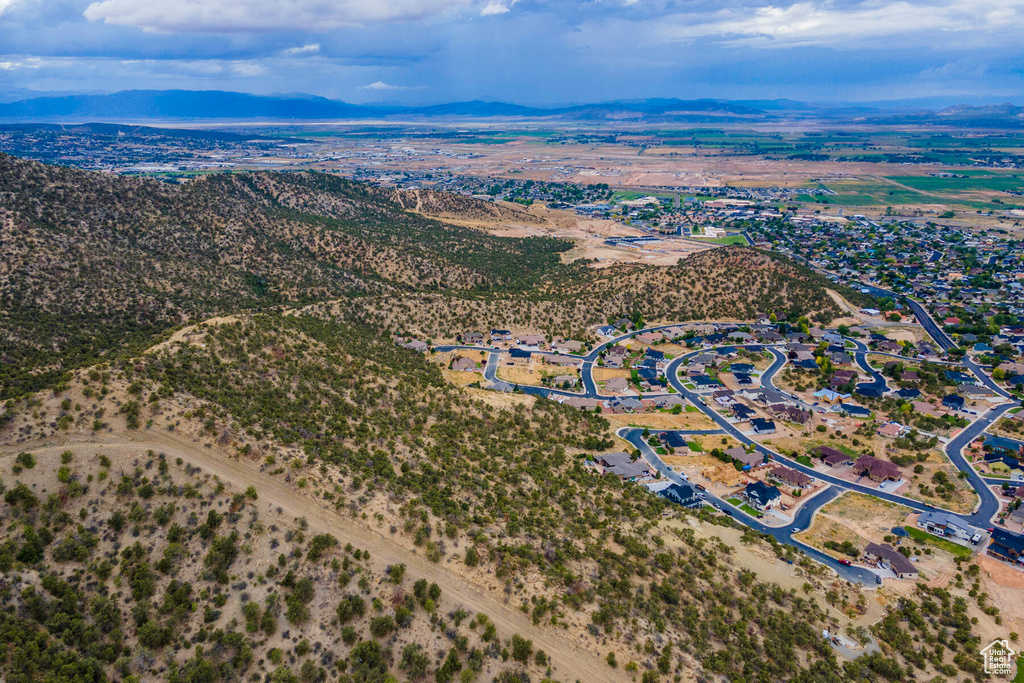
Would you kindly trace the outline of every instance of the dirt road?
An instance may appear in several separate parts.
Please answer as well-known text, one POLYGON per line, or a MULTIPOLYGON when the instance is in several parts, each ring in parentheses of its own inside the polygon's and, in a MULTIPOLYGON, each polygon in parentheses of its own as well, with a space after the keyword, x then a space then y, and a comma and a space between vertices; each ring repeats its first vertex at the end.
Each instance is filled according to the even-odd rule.
POLYGON ((555 676, 563 681, 619 681, 628 679, 626 674, 612 669, 596 654, 585 650, 568 636, 553 629, 535 626, 528 616, 490 596, 485 588, 443 566, 433 563, 391 542, 388 538, 321 504, 300 494, 295 488, 265 473, 246 460, 235 460, 171 433, 147 432, 101 435, 85 438, 72 436, 59 440, 51 439, 20 444, 16 447, 0 444, 0 458, 28 450, 38 455, 59 452, 69 447, 98 447, 108 454, 123 453, 135 456, 146 449, 164 453, 172 466, 178 457, 209 474, 214 475, 238 493, 251 485, 257 489, 260 502, 273 508, 280 507, 291 516, 306 518, 313 533, 331 533, 342 543, 369 550, 374 558, 387 564, 405 563, 410 580, 424 578, 441 586, 443 590, 442 601, 450 603, 451 610, 460 606, 471 613, 484 612, 494 622, 501 637, 506 640, 516 633, 533 641, 535 649, 544 650, 549 656, 555 676))

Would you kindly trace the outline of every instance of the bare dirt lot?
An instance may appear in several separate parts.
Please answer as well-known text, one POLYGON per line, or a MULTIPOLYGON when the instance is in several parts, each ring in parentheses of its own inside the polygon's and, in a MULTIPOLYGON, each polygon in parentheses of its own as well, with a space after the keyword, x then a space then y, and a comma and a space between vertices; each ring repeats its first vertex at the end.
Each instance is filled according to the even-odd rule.
POLYGON ((630 369, 624 368, 611 368, 595 367, 592 371, 593 379, 597 382, 601 382, 615 378, 624 378, 628 379, 631 375, 630 369))
POLYGON ((689 413, 685 412, 678 414, 661 412, 626 414, 606 414, 605 418, 611 422, 613 429, 626 426, 648 427, 654 429, 714 430, 718 428, 711 420, 701 413, 689 413))
MULTIPOLYGON (((848 492, 821 508, 815 517, 811 527, 800 534, 802 540, 824 552, 838 558, 854 559, 825 546, 826 541, 841 543, 849 541, 862 551, 869 542, 884 543, 894 527, 913 524, 917 517, 911 516, 908 508, 857 493, 848 492)), ((921 580, 933 585, 945 586, 956 570, 952 555, 938 549, 929 547, 926 552, 912 554, 921 573, 921 580)), ((900 539, 889 539, 889 543, 896 545, 901 543, 900 539)), ((898 586, 903 584, 892 582, 898 586)))

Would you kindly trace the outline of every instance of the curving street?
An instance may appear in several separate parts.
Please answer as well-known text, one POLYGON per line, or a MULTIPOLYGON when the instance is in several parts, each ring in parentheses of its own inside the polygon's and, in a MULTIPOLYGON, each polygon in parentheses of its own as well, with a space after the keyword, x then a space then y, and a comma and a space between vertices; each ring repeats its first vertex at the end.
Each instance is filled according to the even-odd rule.
MULTIPOLYGON (((813 559, 834 569, 840 577, 848 581, 871 585, 876 585, 875 574, 869 570, 861 567, 845 565, 828 555, 792 537, 795 532, 809 527, 817 511, 840 494, 840 490, 834 487, 830 487, 817 494, 799 507, 793 520, 790 524, 782 526, 769 526, 723 499, 709 492, 703 492, 708 503, 720 510, 727 511, 733 517, 745 525, 761 533, 772 536, 780 543, 795 547, 813 559)), ((643 429, 631 428, 622 428, 617 433, 638 448, 645 459, 670 481, 677 484, 684 483, 684 479, 665 464, 657 454, 644 440, 642 436, 643 429)), ((706 433, 708 432, 679 432, 683 434, 706 433)))
MULTIPOLYGON (((792 538, 795 529, 806 529, 818 509, 845 491, 853 491, 872 496, 921 512, 938 508, 929 504, 843 479, 804 465, 753 440, 705 402, 703 397, 687 388, 679 378, 679 370, 687 360, 710 349, 701 349, 680 356, 670 361, 665 370, 665 377, 670 387, 713 421, 720 429, 707 431, 665 430, 686 434, 726 434, 778 462, 828 484, 827 489, 798 507, 792 523, 782 526, 768 526, 710 493, 705 494, 711 503, 743 523, 784 543, 798 548, 812 558, 832 568, 844 579, 872 585, 876 583, 876 575, 868 569, 840 564, 837 560, 792 538)), ((953 437, 945 446, 946 455, 957 469, 965 474, 967 481, 979 497, 979 503, 971 515, 957 515, 975 527, 989 527, 1001 504, 989 486, 1003 481, 982 478, 963 455, 963 449, 987 429, 1008 410, 1019 404, 975 363, 966 358, 962 364, 981 382, 1011 402, 994 406, 953 437)), ((535 354, 577 359, 581 362, 580 369, 582 391, 568 391, 532 385, 512 384, 496 377, 502 349, 484 346, 448 345, 435 347, 437 351, 469 350, 486 352, 488 356, 483 375, 492 388, 501 391, 515 390, 549 398, 562 396, 601 399, 611 398, 601 394, 593 377, 593 368, 602 350, 627 340, 638 334, 674 327, 678 323, 651 327, 622 334, 598 344, 585 355, 558 354, 552 351, 534 351, 535 354)), ((769 351, 775 360, 761 375, 762 390, 774 400, 796 403, 805 409, 821 410, 777 388, 772 381, 787 362, 787 355, 773 345, 757 344, 729 344, 733 347, 769 351)), ((684 479, 672 470, 642 438, 643 429, 623 428, 618 434, 638 448, 648 462, 670 481, 680 483, 684 479)), ((867 362, 867 353, 874 353, 861 340, 849 339, 853 346, 850 350, 859 368, 872 377, 872 381, 858 384, 858 388, 872 386, 888 391, 886 378, 867 362)), ((927 332, 945 349, 955 346, 917 302, 911 302, 911 307, 927 332)), ((661 392, 638 394, 641 399, 667 395, 661 392)))

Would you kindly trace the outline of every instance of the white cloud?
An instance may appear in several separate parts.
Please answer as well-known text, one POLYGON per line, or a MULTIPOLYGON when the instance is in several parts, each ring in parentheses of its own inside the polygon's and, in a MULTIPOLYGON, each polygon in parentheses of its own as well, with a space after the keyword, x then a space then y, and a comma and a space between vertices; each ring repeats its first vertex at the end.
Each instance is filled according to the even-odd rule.
POLYGON ((263 65, 253 61, 237 61, 231 63, 231 70, 234 75, 245 78, 261 76, 267 73, 267 68, 263 65))
POLYGON ((396 91, 407 90, 410 88, 403 86, 398 86, 389 84, 382 81, 377 81, 373 83, 359 87, 359 89, 377 91, 396 91))
POLYGON ((491 0, 480 12, 481 16, 487 16, 504 14, 511 12, 510 8, 494 0, 491 0))
POLYGON ((989 44, 995 34, 1006 40, 1016 40, 1016 32, 1024 27, 1024 0, 942 0, 925 4, 903 0, 868 0, 859 4, 837 7, 830 3, 807 0, 784 6, 767 5, 759 8, 725 9, 708 16, 678 15, 668 18, 653 30, 655 39, 667 42, 679 42, 699 38, 717 38, 732 46, 787 47, 806 45, 839 47, 850 44, 888 46, 893 37, 914 34, 926 36, 931 45, 948 44, 950 34, 969 35, 969 39, 989 44))
POLYGON ((0 61, 0 71, 12 71, 24 69, 37 69, 54 64, 61 64, 65 61, 58 59, 46 60, 35 57, 25 57, 27 58, 9 59, 0 61))
POLYGON ((20 0, 0 0, 0 16, 8 9, 18 2, 20 0))
POLYGON ((315 54, 319 53, 320 49, 320 44, 316 43, 312 43, 301 46, 284 49, 281 54, 284 56, 297 56, 315 54))
POLYGON ((134 26, 153 32, 252 32, 294 30, 327 30, 373 23, 410 21, 434 16, 471 5, 472 0, 177 0, 173 2, 155 2, 151 0, 99 0, 89 5, 83 14, 87 19, 118 25, 134 26))

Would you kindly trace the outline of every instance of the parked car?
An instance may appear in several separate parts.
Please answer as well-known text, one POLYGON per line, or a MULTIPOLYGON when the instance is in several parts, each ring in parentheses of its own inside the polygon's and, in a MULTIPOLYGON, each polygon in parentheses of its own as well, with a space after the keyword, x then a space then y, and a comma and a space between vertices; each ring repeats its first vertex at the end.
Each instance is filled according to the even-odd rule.
POLYGON ((846 566, 851 566, 852 564, 851 560, 845 559, 839 559, 839 563, 846 566))

